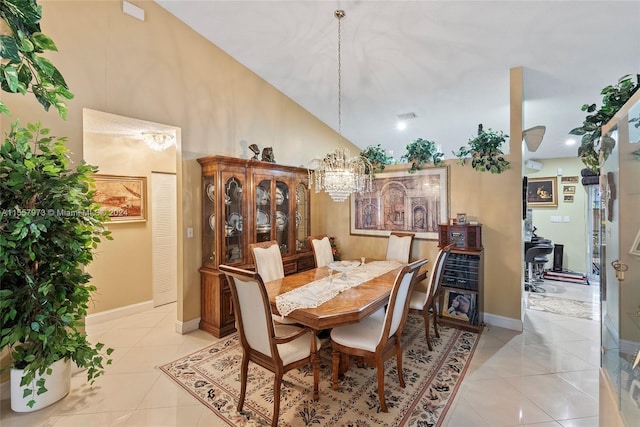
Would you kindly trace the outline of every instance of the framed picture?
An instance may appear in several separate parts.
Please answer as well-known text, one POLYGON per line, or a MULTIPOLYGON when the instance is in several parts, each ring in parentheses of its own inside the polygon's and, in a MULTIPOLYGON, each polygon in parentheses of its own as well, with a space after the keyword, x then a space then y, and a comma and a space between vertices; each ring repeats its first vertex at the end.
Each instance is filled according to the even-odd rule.
POLYGON ((577 176, 562 176, 561 179, 561 183, 578 183, 579 181, 579 177, 577 176))
POLYGON ((564 195, 564 202, 567 203, 573 203, 574 201, 574 196, 572 195, 564 195))
POLYGON ((557 207, 558 203, 557 196, 557 177, 533 178, 529 177, 527 184, 527 202, 529 207, 557 207))
POLYGON ((630 251, 628 252, 632 255, 640 258, 640 230, 639 230, 635 238, 630 251))
POLYGON ((563 188, 563 194, 575 194, 576 188, 576 186, 574 185, 564 185, 563 188))
POLYGON ((415 239, 438 239, 439 224, 446 223, 449 217, 448 200, 448 171, 447 167, 417 170, 413 175, 405 171, 381 173, 376 173, 371 192, 351 195, 350 226, 350 234, 388 236, 391 231, 403 231, 415 233, 415 239))
POLYGON ((96 190, 94 196, 94 200, 101 205, 100 212, 108 212, 111 222, 139 222, 146 221, 146 177, 119 176, 111 175, 94 175, 96 190))
POLYGON ((477 324, 478 315, 477 314, 477 297, 476 293, 446 288, 444 295, 442 316, 464 321, 465 321, 471 324, 477 324))

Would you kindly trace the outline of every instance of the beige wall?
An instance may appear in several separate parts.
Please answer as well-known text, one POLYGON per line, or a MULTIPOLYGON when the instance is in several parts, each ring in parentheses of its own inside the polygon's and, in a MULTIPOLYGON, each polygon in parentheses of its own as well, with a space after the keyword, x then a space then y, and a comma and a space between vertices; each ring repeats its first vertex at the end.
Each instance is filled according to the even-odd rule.
MULTIPOLYGON (((175 126, 181 129, 183 162, 178 154, 180 237, 186 227, 194 226, 197 237, 200 226, 200 190, 199 167, 191 158, 215 153, 248 158, 247 145, 273 146, 277 163, 305 166, 311 158, 320 157, 338 144, 336 133, 226 54, 200 37, 153 2, 133 2, 145 9, 147 21, 141 22, 122 13, 120 1, 43 1, 43 31, 52 37, 60 51, 51 56, 77 97, 69 103, 69 117, 65 123, 53 113, 44 113, 33 98, 14 95, 3 96, 15 116, 25 120, 41 120, 57 134, 67 136, 76 161, 83 157, 82 109, 87 108, 175 126)), ((520 319, 521 260, 520 184, 521 180, 520 135, 514 135, 512 126, 511 160, 514 168, 501 176, 472 171, 470 166, 450 165, 451 213, 465 212, 482 222, 485 251, 485 311, 507 319, 520 319)), ((366 247, 364 255, 381 256, 384 245, 381 239, 349 235, 349 203, 336 204, 323 194, 312 194, 312 232, 323 232, 340 237, 338 243, 346 256, 359 256, 366 247)), ((178 319, 185 321, 200 317, 199 290, 200 240, 185 238, 181 263, 185 263, 179 290, 178 319)), ((418 241, 412 256, 434 258, 436 249, 435 241, 418 241)), ((105 284, 97 283, 102 298, 111 305, 129 303, 124 297, 107 298, 105 284)), ((8 125, 6 119, 1 125, 6 132, 8 125)), ((111 246, 103 245, 100 250, 109 250, 111 246)))
MULTIPOLYGON (((525 173, 529 178, 544 177, 557 177, 557 187, 558 207, 532 207, 533 225, 537 228, 536 235, 550 239, 555 244, 563 244, 563 269, 583 273, 587 273, 586 251, 588 243, 587 223, 587 192, 580 182, 581 178, 580 171, 585 167, 579 158, 558 158, 540 160, 543 165, 542 171, 534 171, 525 168, 525 173), (564 201, 563 189, 564 185, 571 185, 575 187, 574 201, 570 203, 564 201), (579 183, 574 184, 562 184, 561 177, 578 176, 579 183), (562 222, 552 222, 552 217, 562 217, 562 222), (558 169, 562 169, 562 176, 558 175, 558 169), (569 221, 565 222, 567 216, 569 221)), ((550 258, 546 267, 551 268, 553 264, 553 258, 550 258)))

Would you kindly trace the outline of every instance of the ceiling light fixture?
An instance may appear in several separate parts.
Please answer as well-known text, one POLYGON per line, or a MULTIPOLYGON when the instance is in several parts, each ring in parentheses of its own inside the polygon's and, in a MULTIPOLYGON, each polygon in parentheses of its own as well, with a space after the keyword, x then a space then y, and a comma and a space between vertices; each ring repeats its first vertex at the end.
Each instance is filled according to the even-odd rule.
MULTIPOLYGON (((351 194, 355 192, 361 193, 366 191, 370 191, 373 177, 365 172, 374 170, 371 164, 366 158, 361 156, 351 157, 348 149, 340 146, 321 159, 313 159, 310 163, 310 167, 313 171, 314 179, 312 180, 310 169, 310 186, 315 181, 315 191, 319 192, 323 190, 336 202, 342 202, 351 194)), ((342 98, 341 63, 341 21, 345 14, 344 10, 335 10, 334 15, 338 20, 338 126, 339 142, 342 143, 342 130, 341 107, 342 98)))
POLYGON ((142 132, 143 138, 149 147, 156 151, 164 151, 175 143, 175 139, 173 135, 169 133, 165 132, 153 131, 145 131, 147 132, 142 132))
POLYGON ((538 149, 541 144, 546 130, 546 126, 539 125, 522 131, 522 135, 527 147, 529 152, 534 152, 538 149))

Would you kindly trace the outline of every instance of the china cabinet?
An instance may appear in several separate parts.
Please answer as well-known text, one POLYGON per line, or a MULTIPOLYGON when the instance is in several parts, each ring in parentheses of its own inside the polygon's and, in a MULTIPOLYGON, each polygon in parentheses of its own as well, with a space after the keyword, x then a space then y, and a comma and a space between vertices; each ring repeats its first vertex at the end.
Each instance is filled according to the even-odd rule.
POLYGON ((202 266, 199 270, 201 275, 201 315, 200 328, 219 338, 235 331, 235 322, 229 286, 223 273, 218 270, 218 265, 225 264, 253 270, 248 247, 249 243, 273 240, 278 242, 283 260, 285 275, 312 268, 314 264, 313 254, 307 240, 310 224, 310 208, 307 169, 293 167, 258 161, 221 156, 211 156, 198 159, 202 169, 202 266))
POLYGON ((439 235, 439 247, 443 248, 452 243, 456 243, 445 263, 440 284, 439 302, 441 322, 475 331, 479 331, 483 323, 484 302, 483 279, 483 251, 481 239, 481 225, 453 225, 441 224, 439 235))

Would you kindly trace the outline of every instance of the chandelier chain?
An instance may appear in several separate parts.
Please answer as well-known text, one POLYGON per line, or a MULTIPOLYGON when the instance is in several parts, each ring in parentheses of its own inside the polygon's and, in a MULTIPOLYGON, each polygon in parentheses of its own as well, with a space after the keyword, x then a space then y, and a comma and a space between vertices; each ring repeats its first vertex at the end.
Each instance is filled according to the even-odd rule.
POLYGON ((341 86, 342 88, 341 69, 341 19, 345 16, 344 11, 337 10, 335 14, 338 20, 338 51, 337 49, 338 57, 338 133, 341 139, 342 137, 341 124, 342 122, 341 115, 341 105, 342 95, 341 86))

